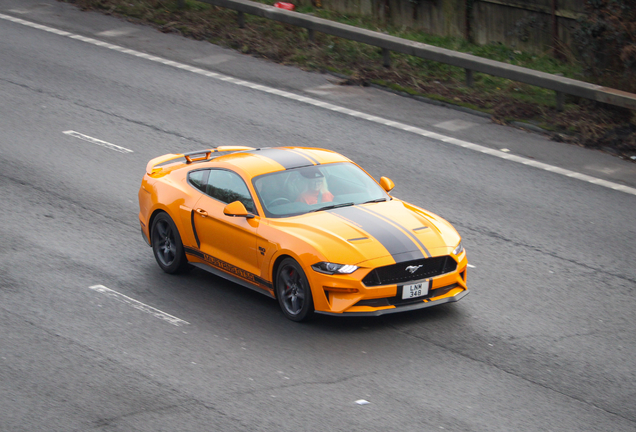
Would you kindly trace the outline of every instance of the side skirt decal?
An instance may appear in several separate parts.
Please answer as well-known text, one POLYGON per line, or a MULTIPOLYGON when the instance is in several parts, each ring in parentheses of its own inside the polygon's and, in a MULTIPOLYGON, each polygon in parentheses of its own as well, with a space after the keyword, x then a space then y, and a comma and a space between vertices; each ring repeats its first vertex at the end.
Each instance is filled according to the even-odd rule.
POLYGON ((210 265, 224 272, 234 276, 265 289, 270 290, 273 288, 273 284, 257 275, 235 266, 231 264, 209 255, 197 249, 188 247, 184 247, 186 255, 187 254, 195 256, 203 260, 210 265))

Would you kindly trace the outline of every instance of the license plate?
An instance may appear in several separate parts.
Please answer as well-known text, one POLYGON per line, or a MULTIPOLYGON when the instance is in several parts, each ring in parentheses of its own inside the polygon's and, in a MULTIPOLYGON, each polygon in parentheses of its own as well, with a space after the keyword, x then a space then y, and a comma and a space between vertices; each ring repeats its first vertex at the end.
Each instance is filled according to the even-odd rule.
POLYGON ((429 290, 430 280, 427 280, 413 284, 405 285, 402 288, 402 299, 408 299, 420 297, 427 295, 429 290))

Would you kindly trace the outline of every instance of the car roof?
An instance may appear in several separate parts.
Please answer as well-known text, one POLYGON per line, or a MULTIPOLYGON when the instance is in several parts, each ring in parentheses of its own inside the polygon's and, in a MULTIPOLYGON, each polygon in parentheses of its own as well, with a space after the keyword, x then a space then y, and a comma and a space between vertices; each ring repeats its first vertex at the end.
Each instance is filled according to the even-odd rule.
POLYGON ((172 154, 161 156, 150 161, 147 167, 147 174, 152 175, 163 175, 176 170, 197 168, 196 169, 220 167, 227 168, 242 172, 247 176, 252 178, 263 174, 308 166, 340 162, 352 162, 348 158, 336 152, 325 149, 306 147, 270 147, 266 148, 232 147, 220 147, 181 154, 172 154), (168 162, 172 162, 176 159, 180 159, 179 163, 164 164, 168 162), (185 162, 180 158, 186 158, 185 162))

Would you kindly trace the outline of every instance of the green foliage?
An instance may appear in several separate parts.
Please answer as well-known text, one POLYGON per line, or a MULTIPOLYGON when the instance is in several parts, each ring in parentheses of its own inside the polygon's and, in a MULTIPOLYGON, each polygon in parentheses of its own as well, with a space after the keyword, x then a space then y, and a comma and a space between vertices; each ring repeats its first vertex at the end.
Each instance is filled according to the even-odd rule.
MULTIPOLYGON (((211 9, 212 5, 205 3, 193 0, 185 0, 185 8, 183 9, 186 9, 194 11, 206 11, 211 9)), ((172 3, 174 2, 169 2, 172 3)))
MULTIPOLYGON (((264 57, 283 64, 293 64, 305 69, 330 72, 349 77, 343 83, 355 85, 374 83, 411 95, 424 97, 489 113, 495 121, 502 122, 522 120, 564 133, 572 133, 582 137, 577 142, 590 145, 602 139, 607 130, 623 127, 631 122, 628 116, 584 100, 566 98, 565 112, 557 112, 555 108, 555 95, 553 91, 479 73, 473 73, 473 87, 466 87, 464 69, 407 55, 391 52, 391 68, 383 67, 382 49, 318 32, 310 42, 306 29, 283 24, 264 18, 246 15, 244 29, 237 26, 237 12, 193 0, 186 0, 183 8, 177 8, 177 0, 65 0, 77 4, 84 9, 97 9, 154 25, 163 32, 177 32, 189 37, 210 42, 235 49, 243 53, 264 57)), ((528 68, 579 79, 583 76, 583 69, 578 64, 560 61, 547 54, 539 55, 522 52, 496 43, 480 46, 461 38, 439 37, 404 28, 387 27, 367 17, 344 15, 303 5, 299 11, 335 21, 389 34, 411 40, 528 68)), ((600 50, 608 34, 621 43, 621 49, 633 43, 634 29, 621 33, 615 18, 604 20, 613 24, 613 32, 607 32, 608 24, 588 22, 586 43, 600 50)), ((623 17, 633 16, 635 6, 626 5, 636 0, 594 0, 597 8, 620 4, 626 7, 623 17)), ((621 51, 624 59, 621 64, 633 69, 636 58, 630 57, 630 49, 621 51)), ((636 137, 632 137, 626 151, 636 150, 636 137)), ((602 59, 595 59, 598 68, 603 65, 602 59)), ((261 0, 262 3, 273 4, 274 0, 261 0)), ((632 84, 636 83, 636 79, 630 74, 632 84)))
POLYGON ((636 0, 589 0, 586 5, 587 13, 586 18, 580 21, 580 26, 575 35, 575 41, 578 51, 588 73, 600 83, 627 91, 636 92, 636 0))

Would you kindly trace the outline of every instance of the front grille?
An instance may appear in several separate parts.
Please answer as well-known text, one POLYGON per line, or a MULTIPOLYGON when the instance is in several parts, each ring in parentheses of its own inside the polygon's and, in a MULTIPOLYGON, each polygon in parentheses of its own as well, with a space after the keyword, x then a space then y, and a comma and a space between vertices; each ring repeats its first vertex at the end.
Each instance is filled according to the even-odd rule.
POLYGON ((362 281, 366 286, 372 286, 396 284, 424 279, 455 271, 457 267, 457 262, 450 256, 442 256, 430 258, 410 261, 377 268, 371 271, 362 281), (412 273, 405 268, 413 266, 422 266, 412 273))

